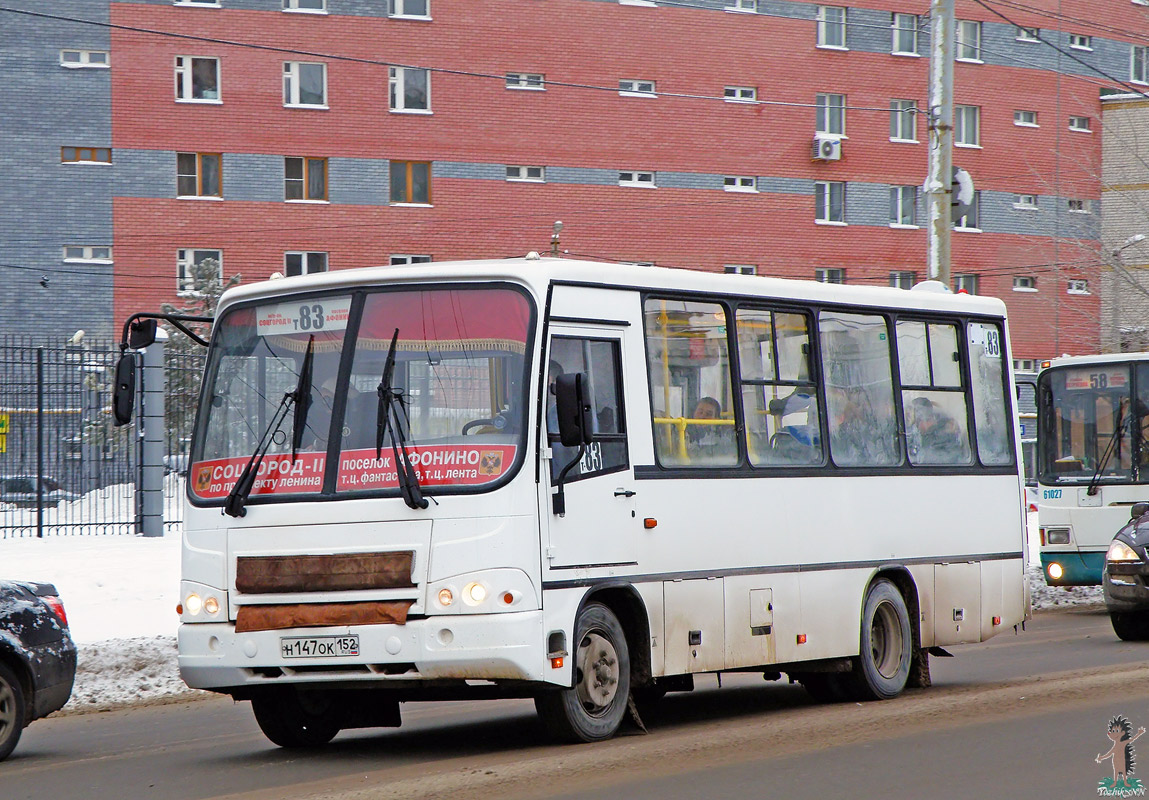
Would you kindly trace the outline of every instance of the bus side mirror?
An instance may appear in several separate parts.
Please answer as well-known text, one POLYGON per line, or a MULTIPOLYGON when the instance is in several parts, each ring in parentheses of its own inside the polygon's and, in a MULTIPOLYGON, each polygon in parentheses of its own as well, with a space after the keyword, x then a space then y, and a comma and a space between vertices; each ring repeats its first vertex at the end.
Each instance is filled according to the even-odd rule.
POLYGON ((149 346, 156 341, 158 323, 156 319, 149 319, 145 320, 138 320, 132 323, 130 327, 129 341, 128 346, 132 349, 141 349, 149 346))
POLYGON ((1131 519, 1136 520, 1149 511, 1149 502, 1137 502, 1132 505, 1130 515, 1131 515, 1131 519))
POLYGON ((130 423, 133 415, 136 385, 135 380, 136 365, 134 355, 126 352, 120 357, 115 370, 115 383, 113 395, 113 412, 115 424, 120 426, 130 423))
POLYGON ((555 387, 557 420, 561 445, 569 447, 590 444, 593 432, 591 420, 591 407, 586 397, 585 384, 585 377, 583 373, 569 373, 557 376, 555 387))

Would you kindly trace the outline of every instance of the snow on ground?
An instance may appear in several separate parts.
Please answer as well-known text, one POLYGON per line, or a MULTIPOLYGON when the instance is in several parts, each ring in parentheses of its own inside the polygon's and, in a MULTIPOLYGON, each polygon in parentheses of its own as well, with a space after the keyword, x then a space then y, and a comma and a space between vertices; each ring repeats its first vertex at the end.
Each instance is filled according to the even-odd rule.
MULTIPOLYGON (((177 675, 176 642, 180 552, 180 532, 170 531, 160 539, 129 535, 91 536, 53 536, 0 540, 0 577, 54 583, 65 606, 72 634, 80 649, 78 673, 71 700, 62 713, 78 713, 141 703, 156 703, 205 695, 187 688, 177 675)), ((1037 566, 1036 514, 1030 514, 1030 581, 1034 609, 1103 603, 1100 587, 1053 588, 1046 586, 1037 566)))

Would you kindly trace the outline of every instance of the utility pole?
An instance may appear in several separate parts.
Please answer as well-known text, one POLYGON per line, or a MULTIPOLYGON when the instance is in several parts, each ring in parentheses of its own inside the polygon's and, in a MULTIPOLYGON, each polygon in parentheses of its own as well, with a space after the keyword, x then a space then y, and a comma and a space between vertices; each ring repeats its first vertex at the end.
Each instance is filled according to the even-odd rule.
POLYGON ((951 238, 953 190, 952 150, 954 138, 953 119, 953 47, 955 35, 954 0, 931 0, 930 10, 931 32, 931 62, 929 96, 929 172, 925 185, 928 213, 928 279, 941 281, 948 287, 951 283, 951 238))

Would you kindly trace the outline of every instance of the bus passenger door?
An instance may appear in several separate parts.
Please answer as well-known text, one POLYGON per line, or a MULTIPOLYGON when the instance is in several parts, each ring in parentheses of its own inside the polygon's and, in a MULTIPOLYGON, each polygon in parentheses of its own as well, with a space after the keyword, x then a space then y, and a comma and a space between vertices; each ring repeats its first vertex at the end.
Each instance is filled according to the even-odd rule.
POLYGON ((546 550, 547 565, 552 568, 632 564, 636 562, 638 544, 634 476, 629 457, 623 388, 623 341, 619 331, 553 326, 547 370, 546 413, 545 425, 551 456, 547 465, 548 482, 543 484, 545 513, 549 521, 549 539, 546 550), (582 372, 591 403, 592 441, 579 458, 578 447, 566 447, 559 443, 553 384, 559 374, 582 372), (553 514, 553 496, 560 474, 570 465, 562 481, 565 498, 565 514, 553 514))

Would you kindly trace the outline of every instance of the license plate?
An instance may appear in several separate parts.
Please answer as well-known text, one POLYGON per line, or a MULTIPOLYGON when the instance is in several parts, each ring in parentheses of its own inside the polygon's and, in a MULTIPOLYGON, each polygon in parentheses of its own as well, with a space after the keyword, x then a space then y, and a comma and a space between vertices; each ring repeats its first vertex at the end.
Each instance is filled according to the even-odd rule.
POLYGON ((280 637, 282 658, 344 657, 359 656, 359 635, 340 636, 292 637, 280 637))

